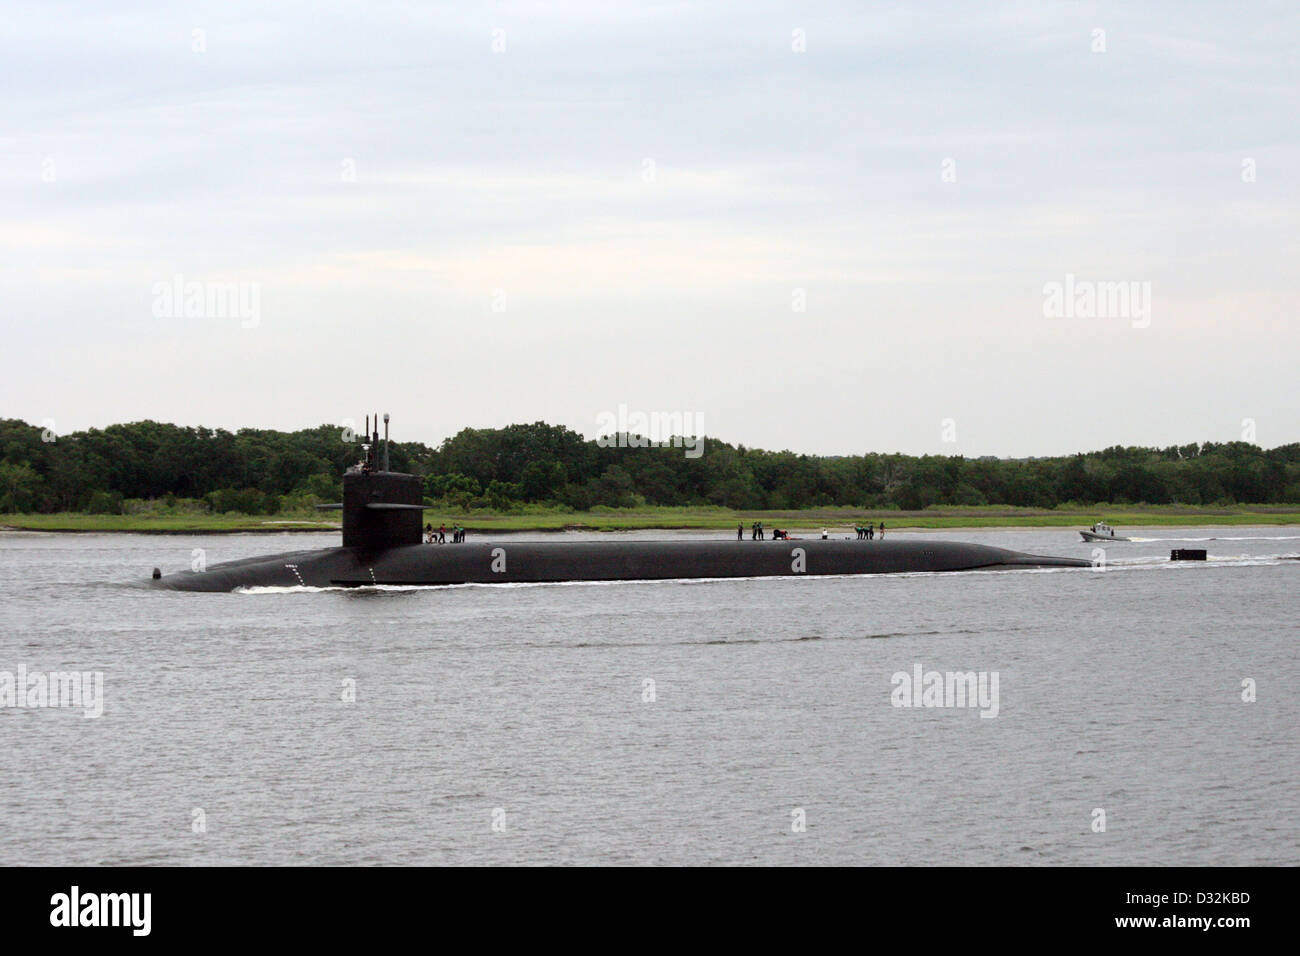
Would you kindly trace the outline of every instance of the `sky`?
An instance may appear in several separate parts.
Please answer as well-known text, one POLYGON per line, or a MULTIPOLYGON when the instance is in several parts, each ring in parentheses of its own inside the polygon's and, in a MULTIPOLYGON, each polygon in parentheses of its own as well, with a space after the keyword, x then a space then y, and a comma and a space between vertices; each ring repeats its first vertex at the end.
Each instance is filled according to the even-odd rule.
POLYGON ((394 438, 436 444, 463 428, 547 420, 591 436, 617 411, 689 415, 699 431, 737 444, 828 455, 882 452, 1018 456, 1247 438, 1268 447, 1300 440, 1300 8, 1291 3, 485 3, 112 3, 8 0, 0 33, 0 414, 65 432, 146 418, 188 425, 297 429, 390 411, 394 438))

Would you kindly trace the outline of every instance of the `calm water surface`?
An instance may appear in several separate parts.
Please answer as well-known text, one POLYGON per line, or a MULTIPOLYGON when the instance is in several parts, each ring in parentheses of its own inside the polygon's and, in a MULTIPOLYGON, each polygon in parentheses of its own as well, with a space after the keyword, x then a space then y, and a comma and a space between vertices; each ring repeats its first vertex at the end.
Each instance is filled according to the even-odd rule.
MULTIPOLYGON (((103 671, 104 716, 91 720, 74 708, 0 708, 0 864, 726 863, 731 864, 1300 864, 1300 623, 1300 529, 1130 529, 1145 541, 1107 547, 1107 569, 929 574, 847 578, 461 587, 347 592, 287 590, 216 595, 158 592, 141 587, 152 567, 188 568, 193 548, 206 548, 208 562, 337 543, 337 535, 160 536, 0 534, 0 672, 103 671), (998 672, 1000 712, 891 706, 892 674, 927 670, 998 672), (1207 547, 1207 564, 1169 565, 1170 547, 1207 547), (1244 679, 1256 681, 1258 700, 1242 702, 1244 679), (1106 832, 1093 832, 1094 809, 1105 810, 1106 832), (792 832, 800 810, 807 832, 792 832)), ((933 536, 1087 558, 1093 549, 1066 530, 941 533, 933 536)))

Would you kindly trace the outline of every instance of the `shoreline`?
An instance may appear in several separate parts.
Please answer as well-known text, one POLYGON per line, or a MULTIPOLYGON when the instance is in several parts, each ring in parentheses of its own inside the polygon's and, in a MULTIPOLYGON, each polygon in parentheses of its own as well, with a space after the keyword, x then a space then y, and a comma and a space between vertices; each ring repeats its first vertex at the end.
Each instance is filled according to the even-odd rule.
MULTIPOLYGON (((753 521, 762 521, 765 531, 780 527, 803 535, 819 533, 823 526, 835 534, 853 533, 856 522, 879 524, 884 521, 888 531, 999 531, 1023 529, 1084 529, 1099 519, 1119 528, 1171 528, 1274 526, 1300 525, 1300 512, 1284 505, 1277 510, 1154 510, 1099 509, 1086 518, 1082 512, 1057 513, 995 509, 962 513, 925 512, 872 514, 858 517, 836 513, 762 513, 734 516, 709 513, 691 514, 688 509, 677 509, 673 515, 646 513, 592 515, 581 521, 572 514, 446 516, 447 525, 460 524, 471 534, 558 533, 570 532, 607 533, 658 531, 734 532, 737 524, 744 526, 746 538, 753 521)), ((198 535, 253 534, 307 534, 340 533, 341 525, 332 523, 259 521, 252 517, 216 516, 136 516, 57 514, 0 516, 0 533, 198 535)), ((432 523, 442 524, 440 515, 432 523)))

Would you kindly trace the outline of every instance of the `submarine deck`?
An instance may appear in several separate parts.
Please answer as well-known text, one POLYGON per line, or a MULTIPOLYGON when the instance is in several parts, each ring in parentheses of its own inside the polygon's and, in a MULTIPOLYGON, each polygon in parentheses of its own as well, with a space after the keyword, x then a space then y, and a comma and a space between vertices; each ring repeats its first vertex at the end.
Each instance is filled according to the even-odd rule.
POLYGON ((411 544, 375 550, 339 547, 243 559, 165 576, 153 582, 156 586, 178 590, 223 591, 262 586, 356 587, 380 585, 425 586, 476 583, 544 583, 548 582, 734 578, 743 577, 855 575, 1039 567, 1090 567, 1088 559, 1033 555, 985 545, 929 540, 716 540, 700 541, 617 541, 541 542, 479 541, 450 544, 411 544))

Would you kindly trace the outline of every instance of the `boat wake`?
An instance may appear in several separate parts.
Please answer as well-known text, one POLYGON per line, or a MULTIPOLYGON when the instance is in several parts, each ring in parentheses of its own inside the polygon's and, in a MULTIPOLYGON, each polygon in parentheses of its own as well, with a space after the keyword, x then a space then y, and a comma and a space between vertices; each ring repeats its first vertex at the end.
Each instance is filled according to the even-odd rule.
POLYGON ((1157 538, 1131 537, 1130 541, 1137 543, 1183 542, 1234 541, 1285 541, 1300 540, 1300 536, 1216 536, 1214 537, 1165 537, 1157 538))
POLYGON ((1211 567, 1265 567, 1286 564, 1300 560, 1300 553, 1288 553, 1269 555, 1210 555, 1203 561, 1172 561, 1162 556, 1138 557, 1107 561, 1106 571, 1159 569, 1180 570, 1211 567))

